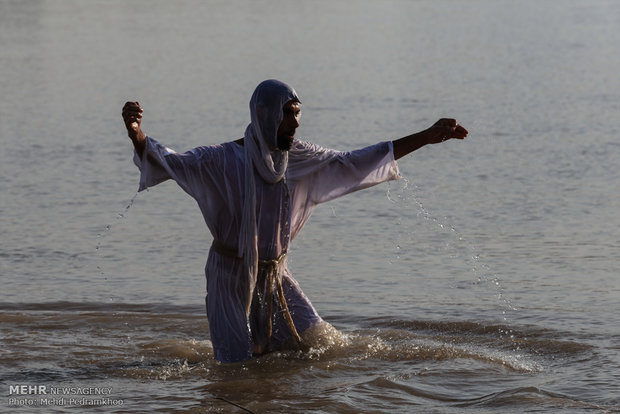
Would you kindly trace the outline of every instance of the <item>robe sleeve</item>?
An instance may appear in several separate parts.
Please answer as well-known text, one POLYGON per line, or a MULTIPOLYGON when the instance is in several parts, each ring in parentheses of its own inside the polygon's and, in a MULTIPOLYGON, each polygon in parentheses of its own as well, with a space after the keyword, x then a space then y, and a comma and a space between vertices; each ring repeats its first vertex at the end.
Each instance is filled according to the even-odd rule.
POLYGON ((199 147, 184 153, 178 153, 164 146, 150 137, 146 137, 145 149, 141 157, 134 151, 134 162, 141 172, 139 184, 139 191, 143 190, 156 185, 169 179, 173 179, 181 188, 191 196, 195 198, 200 197, 204 185, 200 171, 210 164, 211 159, 210 155, 210 147, 199 147))
POLYGON ((311 179, 312 183, 309 186, 309 201, 316 204, 332 200, 338 197, 387 181, 401 178, 397 163, 394 157, 393 146, 391 140, 353 151, 344 152, 329 150, 331 160, 316 171, 311 179))

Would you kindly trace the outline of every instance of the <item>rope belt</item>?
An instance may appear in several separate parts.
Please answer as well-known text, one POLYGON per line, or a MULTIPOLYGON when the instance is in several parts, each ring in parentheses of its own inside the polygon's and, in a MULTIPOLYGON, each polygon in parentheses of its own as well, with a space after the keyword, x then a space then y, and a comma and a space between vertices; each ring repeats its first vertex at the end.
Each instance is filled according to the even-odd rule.
MULTIPOLYGON (((284 294, 280 276, 277 271, 279 265, 285 258, 287 253, 285 250, 278 258, 271 260, 258 260, 259 267, 266 269, 267 279, 267 287, 266 296, 268 317, 267 330, 267 349, 269 348, 272 331, 272 305, 274 293, 274 284, 280 305, 283 311, 286 322, 292 335, 295 339, 298 345, 301 345, 301 338, 297 331, 290 313, 284 294)), ((219 254, 226 257, 235 258, 239 258, 237 250, 225 246, 214 240, 211 247, 219 254)))

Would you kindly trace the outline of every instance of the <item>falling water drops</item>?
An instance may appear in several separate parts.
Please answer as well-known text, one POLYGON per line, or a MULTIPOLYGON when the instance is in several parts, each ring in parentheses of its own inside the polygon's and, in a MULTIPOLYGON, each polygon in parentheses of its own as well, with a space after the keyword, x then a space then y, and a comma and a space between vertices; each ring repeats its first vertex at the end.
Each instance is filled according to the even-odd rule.
MULTIPOLYGON (((112 223, 108 223, 100 233, 96 236, 98 240, 95 247, 95 251, 101 255, 102 246, 102 242, 105 237, 111 232, 113 226, 112 223)), ((116 221, 125 219, 128 212, 133 205, 139 193, 140 192, 136 192, 130 200, 125 208, 120 212, 116 216, 116 221)), ((97 264, 97 271, 104 280, 108 280, 101 264, 97 264)))
MULTIPOLYGON (((417 216, 432 224, 437 232, 446 233, 450 236, 448 241, 444 241, 444 248, 453 259, 461 257, 465 265, 473 275, 472 285, 486 286, 491 289, 501 312, 499 317, 505 325, 509 323, 509 312, 518 310, 512 304, 505 293, 500 277, 494 273, 483 259, 479 249, 470 242, 466 238, 454 225, 450 224, 447 217, 440 219, 431 213, 417 194, 419 189, 417 185, 412 185, 407 179, 403 179, 403 184, 396 191, 388 186, 387 197, 390 202, 402 205, 409 209, 411 205, 416 208, 417 216)), ((498 333, 500 337, 507 337, 511 339, 515 349, 516 344, 512 330, 499 328, 498 333)), ((400 259, 403 251, 402 245, 397 242, 396 247, 396 260, 400 259)), ((402 221, 399 217, 398 226, 402 229, 402 221)))

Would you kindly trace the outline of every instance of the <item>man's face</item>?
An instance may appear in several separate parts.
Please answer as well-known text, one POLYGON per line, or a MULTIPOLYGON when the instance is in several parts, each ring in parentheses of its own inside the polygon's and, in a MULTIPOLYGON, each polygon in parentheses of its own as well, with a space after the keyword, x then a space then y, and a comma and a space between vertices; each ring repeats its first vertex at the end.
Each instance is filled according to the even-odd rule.
POLYGON ((291 100, 286 103, 283 108, 283 118, 277 132, 277 148, 283 151, 288 151, 291 147, 294 140, 295 130, 299 127, 300 123, 299 123, 301 115, 301 103, 291 100))

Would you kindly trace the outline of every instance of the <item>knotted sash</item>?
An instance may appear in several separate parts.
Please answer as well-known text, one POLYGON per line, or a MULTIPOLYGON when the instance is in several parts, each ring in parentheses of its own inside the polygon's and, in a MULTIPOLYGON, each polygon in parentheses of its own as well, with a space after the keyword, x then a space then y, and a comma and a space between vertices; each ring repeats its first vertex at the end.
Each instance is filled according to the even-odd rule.
MULTIPOLYGON (((267 334, 267 349, 269 349, 273 328, 273 311, 272 307, 274 298, 274 290, 277 295, 280 306, 282 310, 288 327, 297 344, 301 346, 301 338, 297 331, 290 313, 283 289, 281 275, 278 271, 279 265, 283 262, 286 257, 286 250, 278 258, 271 260, 258 260, 258 268, 265 268, 267 285, 265 294, 266 298, 268 319, 266 330, 267 334)), ((223 256, 238 259, 238 251, 227 247, 214 240, 211 247, 219 254, 223 256)))

